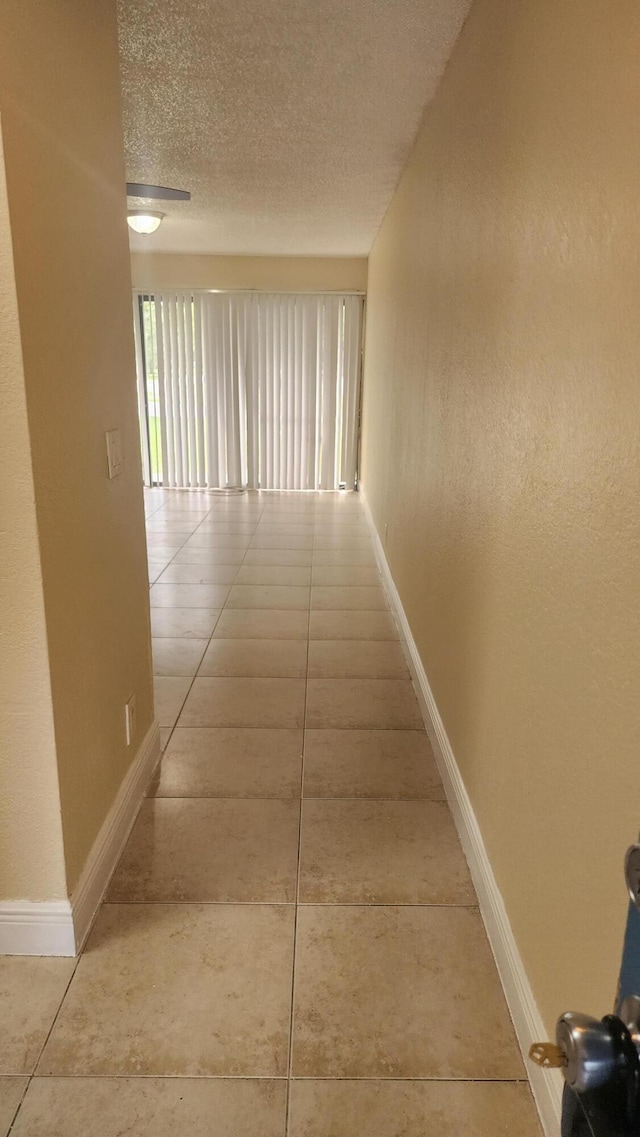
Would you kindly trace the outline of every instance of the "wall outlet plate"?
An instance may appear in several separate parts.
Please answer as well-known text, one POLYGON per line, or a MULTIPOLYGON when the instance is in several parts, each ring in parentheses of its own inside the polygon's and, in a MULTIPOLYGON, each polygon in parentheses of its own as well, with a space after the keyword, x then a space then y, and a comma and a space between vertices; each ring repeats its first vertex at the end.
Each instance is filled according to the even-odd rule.
POLYGON ((127 746, 131 745, 135 737, 137 728, 137 716, 136 695, 132 694, 125 706, 125 725, 127 746))
POLYGON ((122 473, 123 463, 122 454, 121 437, 119 429, 114 429, 106 432, 106 441, 108 468, 108 475, 110 479, 117 477, 122 473))

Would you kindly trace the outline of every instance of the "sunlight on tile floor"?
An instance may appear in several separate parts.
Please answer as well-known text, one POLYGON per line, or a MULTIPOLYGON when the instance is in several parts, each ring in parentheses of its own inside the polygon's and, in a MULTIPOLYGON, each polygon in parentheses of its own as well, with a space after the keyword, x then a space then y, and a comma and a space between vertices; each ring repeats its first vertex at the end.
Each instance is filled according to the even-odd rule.
POLYGON ((357 495, 250 493, 240 496, 155 490, 146 493, 156 705, 164 755, 80 961, 0 957, 0 1136, 25 1137, 168 1137, 177 1133, 221 1137, 540 1137, 537 1118, 464 858, 444 797, 357 495))

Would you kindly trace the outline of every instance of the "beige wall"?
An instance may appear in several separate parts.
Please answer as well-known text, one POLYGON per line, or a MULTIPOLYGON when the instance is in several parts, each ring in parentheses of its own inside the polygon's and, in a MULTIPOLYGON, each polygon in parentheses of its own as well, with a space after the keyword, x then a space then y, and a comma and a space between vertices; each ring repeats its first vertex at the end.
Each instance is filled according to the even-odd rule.
MULTIPOLYGON (((68 888, 72 889, 136 749, 125 746, 124 705, 131 692, 137 692, 140 742, 152 720, 145 545, 134 375, 129 261, 117 49, 115 0, 23 0, 0 7, 0 102, 40 551, 68 888), (126 467, 122 477, 109 482, 106 472, 105 430, 121 428, 126 467)), ((23 507, 17 495, 9 504, 11 529, 23 507)))
POLYGON ((549 1028, 567 1006, 603 1014, 612 1007, 626 910, 622 855, 640 827, 639 435, 640 431, 640 163, 637 122, 640 105, 640 9, 634 0, 527 0, 476 0, 370 258, 364 401, 364 488, 382 537, 388 525, 387 555, 483 834, 533 989, 549 1028))
POLYGON ((0 119, 0 416, 3 443, 0 447, 0 898, 60 899, 67 896, 46 631, 21 348, 5 179, 0 119))
POLYGON ((365 291, 367 278, 367 262, 365 258, 329 258, 259 257, 131 253, 133 287, 149 290, 167 288, 255 289, 281 291, 365 291))

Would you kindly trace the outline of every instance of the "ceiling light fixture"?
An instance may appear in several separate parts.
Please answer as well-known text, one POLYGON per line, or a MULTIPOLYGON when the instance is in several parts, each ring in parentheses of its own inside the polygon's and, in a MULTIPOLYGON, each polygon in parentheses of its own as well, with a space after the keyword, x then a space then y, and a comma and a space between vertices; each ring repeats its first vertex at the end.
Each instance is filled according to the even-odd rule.
POLYGON ((164 212, 142 209, 130 210, 127 213, 127 223, 132 230, 139 234, 147 235, 151 234, 157 230, 165 216, 164 212))

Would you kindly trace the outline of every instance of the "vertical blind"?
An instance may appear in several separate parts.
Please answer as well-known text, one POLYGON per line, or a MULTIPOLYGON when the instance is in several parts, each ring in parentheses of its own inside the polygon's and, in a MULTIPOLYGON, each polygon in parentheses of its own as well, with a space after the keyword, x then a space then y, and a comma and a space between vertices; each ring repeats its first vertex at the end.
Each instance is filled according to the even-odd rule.
POLYGON ((354 489, 356 475, 360 355, 363 301, 360 296, 220 293, 172 291, 134 297, 138 390, 145 482, 177 487, 292 489, 354 489))

